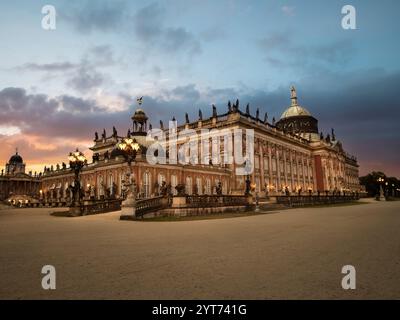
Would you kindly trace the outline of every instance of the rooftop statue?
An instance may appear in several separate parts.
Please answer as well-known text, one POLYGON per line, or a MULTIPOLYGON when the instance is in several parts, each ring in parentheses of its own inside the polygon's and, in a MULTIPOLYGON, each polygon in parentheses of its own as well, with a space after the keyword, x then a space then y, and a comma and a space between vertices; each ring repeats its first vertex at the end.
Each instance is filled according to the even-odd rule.
POLYGON ((228 112, 231 113, 232 112, 232 108, 231 101, 228 101, 228 112))
POLYGON ((217 110, 215 105, 213 103, 212 107, 213 113, 213 117, 217 117, 217 110))

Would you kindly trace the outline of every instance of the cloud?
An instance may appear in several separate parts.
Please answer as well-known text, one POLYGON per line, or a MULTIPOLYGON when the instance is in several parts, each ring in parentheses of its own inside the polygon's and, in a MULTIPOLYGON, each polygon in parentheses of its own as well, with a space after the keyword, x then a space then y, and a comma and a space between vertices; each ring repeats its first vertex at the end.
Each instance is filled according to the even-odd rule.
POLYGON ((70 22, 79 33, 90 33, 94 31, 109 32, 116 32, 124 23, 128 18, 126 11, 127 8, 125 3, 118 1, 111 2, 102 0, 98 0, 94 1, 86 1, 81 7, 70 10, 66 9, 66 12, 60 16, 70 22))
POLYGON ((108 66, 113 65, 116 63, 113 50, 111 46, 109 45, 98 45, 91 48, 90 48, 86 58, 85 56, 85 59, 87 63, 89 60, 92 65, 101 66, 108 66))
POLYGON ((201 32, 200 36, 204 41, 209 42, 219 41, 225 39, 227 36, 227 34, 225 30, 221 27, 217 25, 215 25, 213 26, 208 28, 201 32))
POLYGON ((43 64, 33 63, 27 63, 21 66, 16 67, 16 69, 23 71, 27 70, 30 71, 38 71, 53 72, 68 71, 77 68, 77 65, 69 62, 58 62, 54 63, 43 64))
POLYGON ((165 17, 166 9, 155 2, 140 9, 135 13, 133 18, 134 24, 134 32, 139 41, 139 46, 147 46, 146 54, 150 53, 152 49, 160 52, 172 54, 183 53, 193 56, 202 52, 201 44, 192 33, 182 27, 170 27, 165 25, 165 17))
POLYGON ((174 88, 171 92, 173 97, 178 100, 182 100, 191 101, 194 103, 198 101, 200 97, 200 92, 196 89, 194 84, 190 84, 186 86, 181 86, 174 88))
POLYGON ((97 71, 93 67, 87 66, 81 66, 77 71, 72 77, 65 83, 70 87, 78 91, 79 92, 84 93, 91 89, 96 88, 104 84, 105 78, 104 74, 97 71))
POLYGON ((66 83, 67 86, 81 93, 84 93, 90 90, 104 85, 105 80, 112 81, 110 76, 98 71, 98 69, 115 65, 114 53, 112 49, 109 45, 99 45, 89 48, 83 55, 79 63, 75 63, 67 61, 44 64, 32 63, 28 63, 12 68, 22 72, 27 71, 46 72, 50 75, 61 75, 67 78, 66 83))
POLYGON ((291 16, 289 17, 295 16, 295 7, 293 6, 282 6, 281 11, 282 9, 282 12, 287 16, 291 16))
POLYGON ((258 40, 257 45, 265 53, 265 59, 272 67, 283 68, 287 68, 291 70, 309 70, 325 68, 329 69, 338 65, 343 65, 349 62, 355 55, 355 49, 351 40, 347 39, 338 40, 328 43, 323 43, 319 45, 307 45, 298 44, 290 32, 273 34, 258 40))

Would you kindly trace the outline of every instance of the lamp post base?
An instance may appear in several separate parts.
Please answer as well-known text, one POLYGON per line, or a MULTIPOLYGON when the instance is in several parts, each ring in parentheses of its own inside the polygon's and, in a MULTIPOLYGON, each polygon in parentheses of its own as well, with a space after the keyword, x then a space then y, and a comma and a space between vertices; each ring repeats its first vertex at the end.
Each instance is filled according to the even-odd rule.
POLYGON ((73 206, 75 207, 70 207, 69 210, 70 215, 74 217, 76 216, 80 216, 82 215, 81 208, 79 207, 73 206))
POLYGON ((135 207, 136 205, 136 201, 132 194, 133 193, 129 193, 127 196, 127 197, 122 203, 122 207, 135 207))
POLYGON ((136 218, 136 208, 135 206, 133 207, 128 207, 128 209, 122 209, 122 212, 120 216, 120 220, 134 220, 132 219, 136 218))

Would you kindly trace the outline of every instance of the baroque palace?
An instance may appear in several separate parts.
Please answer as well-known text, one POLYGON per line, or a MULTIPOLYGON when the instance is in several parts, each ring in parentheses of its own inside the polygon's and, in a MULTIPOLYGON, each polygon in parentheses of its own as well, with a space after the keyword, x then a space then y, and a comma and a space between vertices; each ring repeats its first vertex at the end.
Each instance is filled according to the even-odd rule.
MULTIPOLYGON (((177 131, 189 129, 199 132, 203 129, 254 129, 254 169, 249 177, 235 174, 235 164, 185 164, 149 164, 146 159, 146 150, 152 142, 146 139, 147 132, 152 128, 143 109, 137 109, 132 117, 133 125, 127 135, 136 140, 140 147, 139 151, 130 168, 123 154, 117 145, 126 136, 119 136, 115 127, 111 135, 107 135, 105 129, 101 135, 95 134, 94 145, 90 148, 93 152, 92 161, 84 166, 81 175, 81 187, 94 198, 100 198, 111 195, 121 197, 124 191, 124 182, 129 172, 135 181, 139 198, 148 198, 159 194, 161 186, 167 184, 172 192, 176 193, 175 187, 179 184, 185 185, 187 194, 215 194, 219 186, 224 194, 244 194, 246 186, 246 178, 251 181, 252 188, 260 197, 288 192, 295 193, 326 192, 343 191, 356 192, 360 191, 357 159, 345 152, 341 143, 336 137, 334 131, 324 136, 318 129, 318 121, 304 108, 299 105, 295 88, 291 87, 291 104, 283 113, 278 121, 269 122, 267 114, 261 119, 258 108, 255 115, 251 115, 249 105, 244 110, 240 110, 239 101, 228 103, 227 112, 218 115, 214 105, 212 116, 204 120, 200 110, 197 121, 190 121, 187 113, 185 124, 178 126, 177 131)), ((6 198, 8 192, 25 192, 42 198, 62 200, 71 197, 69 186, 73 183, 74 177, 70 169, 63 163, 44 170, 38 177, 27 175, 23 177, 33 189, 10 189, 9 184, 18 185, 22 171, 8 170, 0 176, 0 197, 6 198)), ((14 166, 16 162, 22 163, 22 159, 14 159, 15 155, 10 160, 10 166, 14 166)), ((160 129, 168 134, 168 131, 160 120, 160 129)))

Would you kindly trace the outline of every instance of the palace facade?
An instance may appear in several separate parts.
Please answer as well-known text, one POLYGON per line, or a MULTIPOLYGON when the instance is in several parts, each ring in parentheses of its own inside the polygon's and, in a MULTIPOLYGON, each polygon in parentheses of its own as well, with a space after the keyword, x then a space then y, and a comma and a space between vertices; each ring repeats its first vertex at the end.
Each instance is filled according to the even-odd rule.
MULTIPOLYGON (((260 196, 278 194, 288 191, 292 193, 324 192, 343 191, 356 192, 360 190, 357 159, 343 150, 342 143, 336 137, 334 131, 325 136, 318 131, 318 120, 311 115, 308 110, 298 104, 296 89, 291 87, 291 104, 283 113, 278 121, 269 122, 267 114, 261 120, 258 108, 255 115, 251 115, 249 105, 241 111, 238 99, 233 105, 229 101, 226 113, 218 114, 214 105, 212 117, 204 119, 200 110, 198 120, 190 121, 187 113, 185 124, 178 126, 177 130, 191 129, 199 133, 205 129, 254 129, 254 169, 249 178, 253 188, 260 196)), ((244 194, 246 186, 246 176, 235 175, 236 164, 213 163, 205 164, 149 164, 146 159, 146 150, 153 141, 146 139, 147 132, 152 128, 143 109, 137 109, 132 118, 132 126, 127 135, 136 140, 140 146, 140 150, 131 166, 131 172, 123 153, 116 145, 127 136, 120 136, 114 127, 111 135, 107 135, 106 130, 100 136, 96 133, 92 149, 93 154, 92 159, 83 169, 81 175, 81 185, 93 198, 100 198, 109 193, 117 197, 123 196, 124 180, 130 172, 136 183, 139 198, 146 198, 158 195, 163 182, 170 185, 172 193, 176 193, 175 186, 185 184, 187 194, 215 194, 217 186, 222 186, 222 194, 244 194)), ((68 186, 73 183, 73 174, 66 164, 47 167, 40 178, 42 197, 53 199, 64 199, 70 197, 68 186)), ((160 128, 168 137, 168 131, 160 120, 160 128)))

